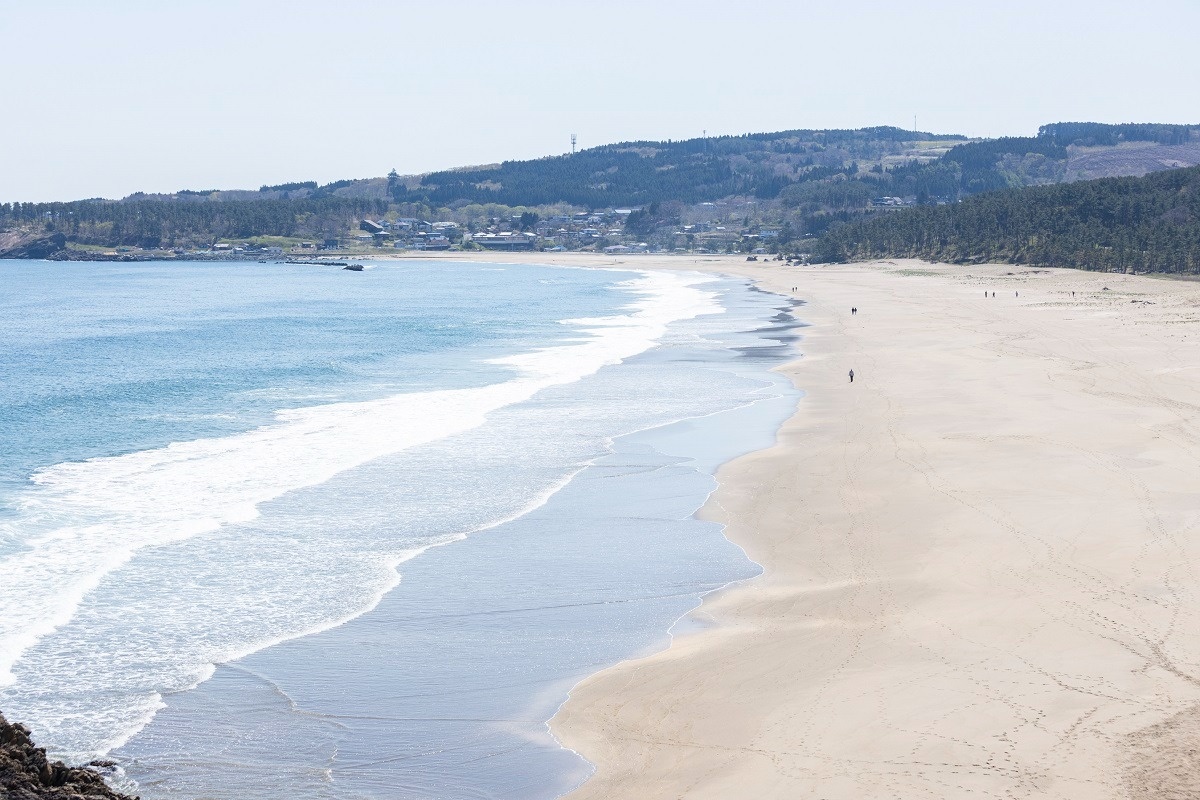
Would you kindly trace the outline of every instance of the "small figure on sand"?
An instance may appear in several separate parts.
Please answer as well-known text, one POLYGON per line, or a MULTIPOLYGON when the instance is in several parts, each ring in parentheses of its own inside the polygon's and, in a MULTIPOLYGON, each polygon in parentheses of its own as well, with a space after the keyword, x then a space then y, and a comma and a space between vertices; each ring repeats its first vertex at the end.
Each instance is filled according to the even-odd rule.
POLYGON ((854 376, 855 374, 853 369, 849 369, 849 382, 853 384, 854 376))
POLYGON ((851 308, 852 315, 856 315, 857 311, 857 309, 856 307, 852 307, 852 310, 851 308))

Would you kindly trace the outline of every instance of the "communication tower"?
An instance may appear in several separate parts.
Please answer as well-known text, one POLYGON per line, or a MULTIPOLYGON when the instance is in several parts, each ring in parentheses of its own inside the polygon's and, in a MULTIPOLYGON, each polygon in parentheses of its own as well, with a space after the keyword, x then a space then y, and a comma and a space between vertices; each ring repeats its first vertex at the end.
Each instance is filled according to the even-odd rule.
POLYGON ((571 152, 573 155, 576 151, 577 135, 573 133, 570 135, 571 145, 571 152))

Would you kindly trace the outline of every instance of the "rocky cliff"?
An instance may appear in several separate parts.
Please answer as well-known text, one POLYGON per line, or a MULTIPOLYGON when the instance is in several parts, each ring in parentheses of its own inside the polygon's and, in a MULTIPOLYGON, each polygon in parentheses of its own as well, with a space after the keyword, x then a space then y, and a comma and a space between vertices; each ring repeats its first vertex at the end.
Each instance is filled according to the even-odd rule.
POLYGON ((0 232, 0 258, 21 259, 46 259, 61 251, 65 248, 66 240, 62 233, 31 233, 19 231, 0 232))
POLYGON ((99 770, 112 765, 99 761, 89 767, 69 767, 60 762, 48 760, 44 748, 36 747, 31 739, 29 730, 20 724, 10 723, 0 714, 0 796, 6 800, 136 800, 113 790, 106 784, 99 770))

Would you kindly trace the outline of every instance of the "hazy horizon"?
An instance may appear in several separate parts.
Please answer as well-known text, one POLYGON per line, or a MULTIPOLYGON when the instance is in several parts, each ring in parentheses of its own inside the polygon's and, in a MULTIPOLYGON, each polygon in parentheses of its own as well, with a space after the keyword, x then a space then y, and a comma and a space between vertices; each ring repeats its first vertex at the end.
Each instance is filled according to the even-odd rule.
POLYGON ((609 3, 600 9, 519 0, 502 6, 467 0, 432 6, 410 3, 350 10, 318 2, 180 2, 167 7, 129 0, 94 7, 76 0, 38 5, 4 2, 0 66, 9 80, 7 124, 0 131, 0 201, 64 200, 192 189, 255 189, 264 183, 380 177, 393 168, 403 174, 567 153, 574 132, 581 149, 617 141, 676 139, 805 128, 911 127, 970 136, 1034 135, 1039 125, 1061 121, 1196 123, 1200 66, 1191 55, 1191 34, 1200 24, 1200 6, 1181 0, 1144 3, 1132 14, 1127 4, 1071 0, 1051 7, 1023 0, 993 7, 924 0, 901 7, 853 10, 808 3, 758 2, 733 8, 706 2, 609 3))

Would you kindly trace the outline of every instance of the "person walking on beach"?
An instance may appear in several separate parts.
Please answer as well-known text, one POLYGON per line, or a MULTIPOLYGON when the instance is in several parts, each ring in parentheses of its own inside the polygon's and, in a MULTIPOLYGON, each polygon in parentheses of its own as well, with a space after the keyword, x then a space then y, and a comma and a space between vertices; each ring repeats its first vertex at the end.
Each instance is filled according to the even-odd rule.
POLYGON ((850 368, 849 373, 849 382, 853 384, 854 376, 854 370, 850 368))

